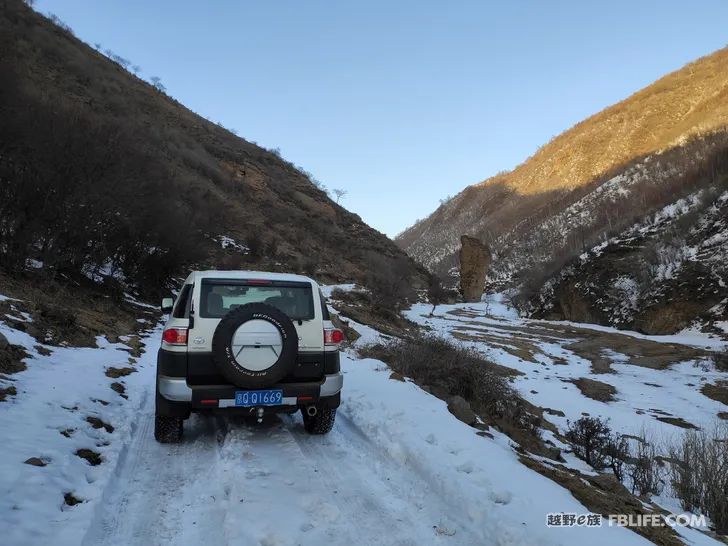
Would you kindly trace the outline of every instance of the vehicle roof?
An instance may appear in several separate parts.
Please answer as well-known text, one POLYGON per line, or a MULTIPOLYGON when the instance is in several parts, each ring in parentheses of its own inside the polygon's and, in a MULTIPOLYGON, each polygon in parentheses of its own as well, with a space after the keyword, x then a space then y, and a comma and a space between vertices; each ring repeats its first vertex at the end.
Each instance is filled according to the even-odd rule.
POLYGON ((302 275, 274 272, 255 271, 233 270, 208 270, 204 271, 193 271, 187 278, 186 283, 191 283, 204 278, 227 279, 261 279, 285 281, 306 282, 312 283, 315 287, 319 285, 312 279, 302 275))

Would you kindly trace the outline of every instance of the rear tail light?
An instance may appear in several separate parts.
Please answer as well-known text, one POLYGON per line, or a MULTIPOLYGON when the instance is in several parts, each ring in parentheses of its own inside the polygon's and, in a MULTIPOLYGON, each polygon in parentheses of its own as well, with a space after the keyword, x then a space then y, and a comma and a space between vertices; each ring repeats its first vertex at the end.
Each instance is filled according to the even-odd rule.
POLYGON ((162 340, 167 343, 173 345, 186 345, 188 337, 188 330, 185 328, 171 328, 164 330, 162 340))
POLYGON ((337 345, 344 341, 344 335, 342 331, 338 329, 324 329, 324 345, 337 345))

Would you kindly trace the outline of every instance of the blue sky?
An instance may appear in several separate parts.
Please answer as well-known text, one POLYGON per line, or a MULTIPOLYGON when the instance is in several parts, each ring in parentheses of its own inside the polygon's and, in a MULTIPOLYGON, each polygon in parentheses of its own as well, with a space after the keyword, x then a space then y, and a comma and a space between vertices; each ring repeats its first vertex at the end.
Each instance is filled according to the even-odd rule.
POLYGON ((156 0, 38 0, 34 9, 57 14, 86 42, 98 43, 140 66, 144 77, 159 76, 171 95, 196 112, 237 130, 239 135, 267 147, 280 148, 283 156, 309 171, 329 187, 348 190, 342 204, 391 237, 435 209, 441 199, 502 170, 515 167, 548 140, 584 118, 625 97, 668 72, 728 44, 728 3, 724 0, 613 0, 609 2, 559 1, 388 1, 344 2, 309 0, 278 0, 201 2, 156 0))

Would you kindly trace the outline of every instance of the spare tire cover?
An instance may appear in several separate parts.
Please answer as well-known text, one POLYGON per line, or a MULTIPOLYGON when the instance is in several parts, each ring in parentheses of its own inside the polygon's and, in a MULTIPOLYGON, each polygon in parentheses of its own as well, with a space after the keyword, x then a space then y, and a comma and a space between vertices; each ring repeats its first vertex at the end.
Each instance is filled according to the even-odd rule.
POLYGON ((222 318, 214 333, 212 343, 212 357, 221 374, 232 383, 240 387, 257 388, 269 386, 281 380, 293 370, 298 349, 297 333, 292 322, 283 312, 272 306, 261 303, 252 303, 235 308, 222 318))

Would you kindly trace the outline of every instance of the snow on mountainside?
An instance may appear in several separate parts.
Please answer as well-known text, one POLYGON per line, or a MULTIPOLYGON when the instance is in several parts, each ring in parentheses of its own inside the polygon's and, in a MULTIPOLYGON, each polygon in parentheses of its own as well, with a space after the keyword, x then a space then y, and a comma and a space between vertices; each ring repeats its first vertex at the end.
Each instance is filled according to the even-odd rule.
MULTIPOLYGON (((499 174, 481 183, 467 188, 398 236, 397 241, 409 254, 428 268, 454 283, 457 277, 459 240, 462 234, 478 237, 491 246, 494 258, 488 281, 488 290, 519 285, 526 300, 531 299, 547 281, 589 249, 615 236, 665 207, 702 189, 709 193, 719 193, 728 186, 728 140, 727 81, 728 49, 723 49, 665 77, 625 100, 582 122, 551 141, 513 171, 499 174), (719 66, 723 72, 721 77, 714 70, 719 66)), ((701 314, 708 309, 710 302, 699 302, 701 314)))
POLYGON ((682 330, 695 322, 721 333, 719 326, 727 317, 728 290, 728 192, 718 187, 709 187, 686 196, 648 216, 615 237, 611 237, 583 254, 547 281, 534 297, 524 306, 530 315, 608 324, 655 333, 682 330))

